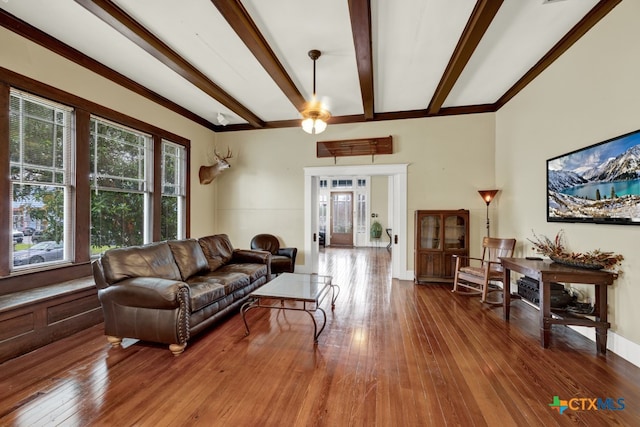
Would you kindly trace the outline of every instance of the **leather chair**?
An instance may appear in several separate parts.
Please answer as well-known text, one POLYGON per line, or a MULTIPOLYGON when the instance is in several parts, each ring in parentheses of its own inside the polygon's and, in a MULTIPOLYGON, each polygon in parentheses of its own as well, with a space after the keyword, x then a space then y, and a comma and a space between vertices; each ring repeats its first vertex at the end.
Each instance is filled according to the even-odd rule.
POLYGON ((481 302, 488 303, 487 298, 489 288, 497 282, 503 283, 503 269, 499 259, 501 257, 511 257, 515 249, 516 239, 507 239, 484 237, 482 245, 483 249, 482 258, 478 258, 454 255, 456 261, 453 292, 460 292, 460 287, 466 290, 460 293, 468 295, 481 295, 481 302))
POLYGON ((270 234, 257 234, 251 241, 251 248, 254 250, 261 250, 271 252, 271 273, 276 275, 284 272, 293 273, 295 268, 295 261, 297 254, 297 248, 281 248, 277 237, 270 234))

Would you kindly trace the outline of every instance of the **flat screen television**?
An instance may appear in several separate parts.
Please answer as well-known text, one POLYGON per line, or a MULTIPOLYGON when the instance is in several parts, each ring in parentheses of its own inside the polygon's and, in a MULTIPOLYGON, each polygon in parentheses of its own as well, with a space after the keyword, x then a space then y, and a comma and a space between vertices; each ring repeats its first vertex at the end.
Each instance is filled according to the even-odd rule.
POLYGON ((635 225, 640 225, 640 129, 551 159, 547 160, 547 222, 578 222, 635 225))

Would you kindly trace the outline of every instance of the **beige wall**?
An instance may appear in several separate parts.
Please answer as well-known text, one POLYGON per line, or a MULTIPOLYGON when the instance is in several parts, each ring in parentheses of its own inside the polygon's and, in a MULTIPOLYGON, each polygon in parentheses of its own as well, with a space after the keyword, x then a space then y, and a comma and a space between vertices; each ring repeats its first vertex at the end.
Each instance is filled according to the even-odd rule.
POLYGON ((207 156, 207 150, 211 148, 215 138, 215 133, 140 96, 13 33, 0 27, 0 56, 2 60, 0 66, 75 95, 102 105, 191 140, 191 154, 193 167, 191 173, 191 198, 199 203, 192 205, 191 224, 191 235, 196 237, 212 233, 214 229, 214 199, 215 185, 201 186, 197 178, 198 167, 207 156))
MULTIPOLYGON (((478 248, 485 231, 485 206, 477 192, 481 188, 494 186, 494 147, 495 131, 494 114, 471 115, 329 126, 326 132, 317 137, 305 134, 300 128, 279 129, 221 133, 215 136, 220 151, 230 147, 235 154, 231 169, 218 178, 217 220, 216 229, 228 233, 235 245, 247 244, 255 233, 268 231, 278 236, 288 246, 304 247, 304 166, 334 166, 334 158, 316 158, 315 145, 316 140, 346 139, 393 135, 394 154, 376 156, 373 164, 391 164, 408 163, 408 212, 407 269, 413 270, 413 212, 419 209, 454 209, 465 208, 471 210, 471 245, 478 248)), ((371 156, 337 158, 337 166, 371 164, 371 156)), ((305 262, 303 254, 300 263, 305 262)))
POLYGON ((595 248, 624 254, 623 274, 609 291, 609 308, 612 331, 629 340, 640 345, 640 311, 637 306, 640 299, 640 253, 638 246, 640 228, 631 226, 546 223, 546 159, 566 153, 640 128, 639 102, 640 98, 640 58, 637 54, 636 40, 640 40, 640 28, 637 24, 637 18, 640 14, 640 1, 622 3, 531 84, 497 113, 496 138, 496 181, 502 192, 499 207, 499 233, 505 235, 513 235, 519 239, 519 254, 533 254, 525 239, 532 237, 532 231, 552 237, 561 229, 565 230, 569 249, 582 252, 595 248))

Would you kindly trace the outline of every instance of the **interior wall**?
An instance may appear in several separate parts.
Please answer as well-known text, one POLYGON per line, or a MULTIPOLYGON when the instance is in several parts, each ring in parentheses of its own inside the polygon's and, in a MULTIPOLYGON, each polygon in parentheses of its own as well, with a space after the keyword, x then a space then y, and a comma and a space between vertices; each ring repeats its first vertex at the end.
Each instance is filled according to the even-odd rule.
POLYGON ((0 28, 0 56, 2 60, 0 66, 20 74, 125 114, 191 140, 191 152, 192 168, 190 172, 192 209, 191 214, 191 236, 197 237, 213 233, 215 221, 215 182, 211 185, 203 186, 198 183, 198 168, 202 161, 208 157, 215 138, 214 132, 187 119, 64 58, 4 28, 0 28))
MULTIPOLYGON (((234 246, 247 245, 253 235, 262 232, 269 232, 278 236, 287 246, 304 247, 304 167, 325 166, 365 165, 373 163, 370 156, 331 158, 316 158, 316 141, 386 136, 393 135, 394 154, 374 156, 373 164, 391 164, 408 163, 408 237, 404 243, 408 251, 407 270, 413 270, 413 211, 420 209, 456 209, 465 208, 471 211, 471 245, 477 256, 485 230, 485 204, 477 193, 478 189, 494 186, 494 161, 495 117, 493 113, 480 114, 351 124, 329 125, 326 131, 318 136, 308 135, 299 128, 257 130, 216 134, 216 143, 219 150, 231 148, 234 153, 231 168, 218 178, 218 195, 216 203, 216 231, 229 234, 234 246)), ((305 251, 298 252, 298 264, 304 264, 305 251)))
POLYGON ((625 257, 622 267, 623 273, 609 290, 609 316, 612 331, 636 344, 640 344, 640 310, 636 307, 640 297, 640 254, 638 247, 640 228, 632 226, 589 224, 546 223, 546 160, 640 128, 638 101, 640 97, 640 58, 637 54, 636 41, 640 39, 640 28, 637 24, 637 18, 640 14, 640 2, 622 2, 548 69, 496 114, 496 179, 498 187, 502 189, 499 207, 499 233, 505 235, 512 235, 517 238, 519 255, 532 255, 531 245, 525 240, 532 237, 532 231, 553 238, 560 229, 564 229, 569 249, 579 252, 597 249, 619 253, 625 257))

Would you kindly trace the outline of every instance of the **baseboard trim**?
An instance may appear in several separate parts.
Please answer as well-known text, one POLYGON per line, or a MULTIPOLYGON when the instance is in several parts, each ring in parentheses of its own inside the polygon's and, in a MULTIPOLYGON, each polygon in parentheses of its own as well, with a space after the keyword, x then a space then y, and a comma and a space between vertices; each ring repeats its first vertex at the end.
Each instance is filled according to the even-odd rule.
MULTIPOLYGON (((607 332, 607 350, 612 352, 638 367, 640 367, 640 345, 633 342, 610 330, 607 332)), ((580 326, 568 326, 572 329, 594 342, 595 342, 595 329, 593 328, 580 326)))

